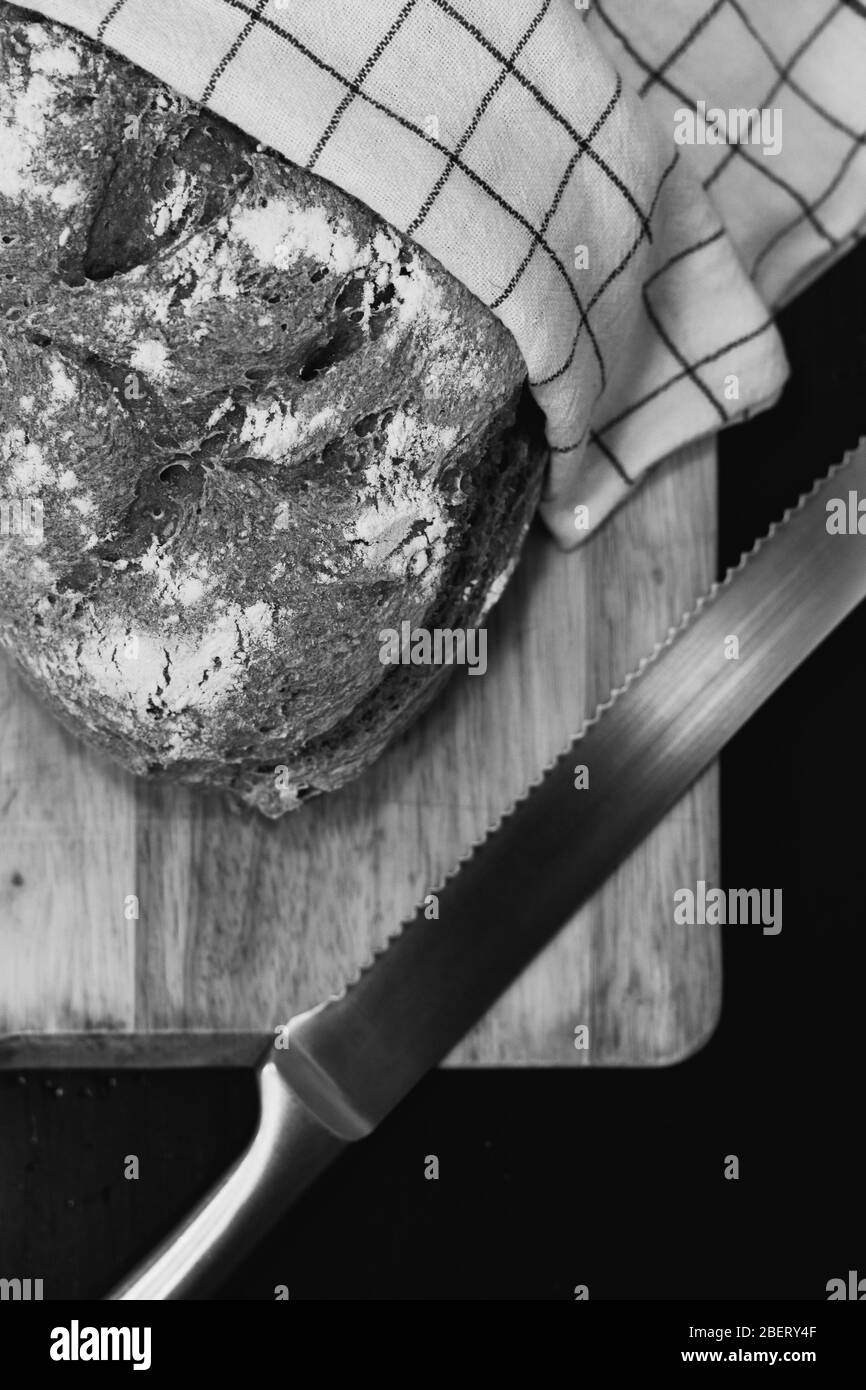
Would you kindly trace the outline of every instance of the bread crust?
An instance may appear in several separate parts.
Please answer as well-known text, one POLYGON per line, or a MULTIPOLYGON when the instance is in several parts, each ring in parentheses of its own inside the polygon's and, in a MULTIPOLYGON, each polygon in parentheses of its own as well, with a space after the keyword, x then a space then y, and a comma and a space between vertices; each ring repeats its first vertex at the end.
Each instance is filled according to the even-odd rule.
POLYGON ((380 632, 406 622, 427 627, 474 627, 513 566, 537 502, 545 459, 540 433, 524 394, 525 365, 507 329, 435 260, 351 197, 268 150, 88 39, 0 4, 0 499, 41 501, 44 535, 0 538, 0 640, 34 688, 69 726, 138 774, 217 786, 273 817, 356 776, 433 697, 452 668, 382 666, 380 632))

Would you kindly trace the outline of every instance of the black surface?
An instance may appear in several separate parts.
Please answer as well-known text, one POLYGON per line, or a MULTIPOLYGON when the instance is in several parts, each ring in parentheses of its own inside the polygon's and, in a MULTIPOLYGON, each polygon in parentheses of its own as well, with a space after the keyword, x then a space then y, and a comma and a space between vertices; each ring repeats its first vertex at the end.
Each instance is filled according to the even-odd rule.
MULTIPOLYGON (((224 1287, 222 1298, 273 1300, 275 1285, 288 1285, 292 1300, 570 1300, 575 1284, 588 1284, 591 1299, 825 1300, 828 1279, 866 1268, 862 1190, 863 985, 866 867, 861 800, 866 778, 866 738, 862 719, 866 605, 825 644, 726 750, 722 762, 724 883, 783 888, 784 925, 777 938, 748 927, 724 928, 725 999, 722 1023, 705 1050, 685 1064, 656 1072, 496 1072, 435 1075, 294 1214, 276 1225, 269 1243, 224 1287), (740 1156, 740 1180, 722 1177, 727 1154, 740 1156), (440 1181, 423 1178, 427 1154, 440 1157, 440 1181)), ((43 1278, 45 1298, 99 1297, 198 1197, 246 1141, 254 1122, 253 1080, 236 1072, 0 1074, 0 1275, 43 1278), (124 1155, 140 1156, 140 1180, 123 1179, 124 1155)), ((721 452, 722 555, 727 564, 866 428, 866 245, 785 311, 782 326, 795 375, 777 409, 723 436, 721 452)))

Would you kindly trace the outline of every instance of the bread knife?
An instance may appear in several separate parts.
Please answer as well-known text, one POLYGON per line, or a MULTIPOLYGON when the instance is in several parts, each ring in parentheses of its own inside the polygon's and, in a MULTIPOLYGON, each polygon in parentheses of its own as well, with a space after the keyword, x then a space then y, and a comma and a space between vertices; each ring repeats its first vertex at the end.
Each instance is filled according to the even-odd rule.
POLYGON ((430 1069, 443 1059, 536 955, 678 800, 734 734, 866 595, 866 482, 866 439, 811 490, 696 605, 596 712, 571 744, 453 869, 436 891, 439 918, 430 920, 421 905, 338 995, 295 1017, 269 1048, 257 1071, 262 1112, 249 1148, 181 1227, 108 1297, 112 1300, 171 1300, 206 1296, 279 1217, 350 1144, 368 1135, 430 1069), (574 778, 576 764, 588 768, 588 778, 574 778))

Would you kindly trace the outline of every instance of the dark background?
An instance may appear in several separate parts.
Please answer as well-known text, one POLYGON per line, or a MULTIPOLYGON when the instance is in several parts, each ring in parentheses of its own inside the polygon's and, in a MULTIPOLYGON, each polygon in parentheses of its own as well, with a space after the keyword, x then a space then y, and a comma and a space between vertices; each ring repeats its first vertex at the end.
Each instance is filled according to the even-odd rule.
MULTIPOLYGON (((863 1092, 866 860, 861 803, 866 780, 864 697, 866 610, 864 604, 798 672, 726 750, 722 759, 723 881, 783 887, 783 931, 776 937, 724 928, 725 993, 722 1022, 708 1046, 684 1064, 660 1071, 493 1071, 434 1075, 290 1216, 276 1224, 268 1243, 219 1291, 221 1299, 273 1299, 275 1284, 287 1284, 292 1300, 570 1300, 576 1284, 588 1284, 591 1299, 824 1300, 827 1280, 857 1268, 865 1277, 863 1092), (424 1154, 440 1156, 440 1181, 423 1179, 424 1154), (740 1181, 723 1180, 724 1155, 740 1156, 740 1181)), ((0 1274, 44 1279, 46 1299, 99 1298, 182 1215, 238 1152, 254 1128, 254 1078, 234 1071, 0 1073, 0 1274), (128 1152, 140 1155, 141 1180, 124 1181, 121 1162, 128 1152)), ((781 316, 794 377, 777 409, 721 436, 721 568, 728 564, 866 429, 866 243, 781 316)))

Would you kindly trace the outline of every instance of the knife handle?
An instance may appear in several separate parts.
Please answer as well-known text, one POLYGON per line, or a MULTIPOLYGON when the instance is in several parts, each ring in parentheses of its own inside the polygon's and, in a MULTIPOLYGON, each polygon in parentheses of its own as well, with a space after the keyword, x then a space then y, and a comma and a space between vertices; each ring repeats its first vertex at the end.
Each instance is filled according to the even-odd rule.
POLYGON ((348 1145, 323 1126, 303 1104, 270 1059, 257 1069, 261 1110, 258 1127, 249 1147, 193 1212, 137 1269, 108 1295, 108 1301, 135 1300, 152 1301, 201 1298, 233 1268, 324 1169, 328 1167, 348 1145))

